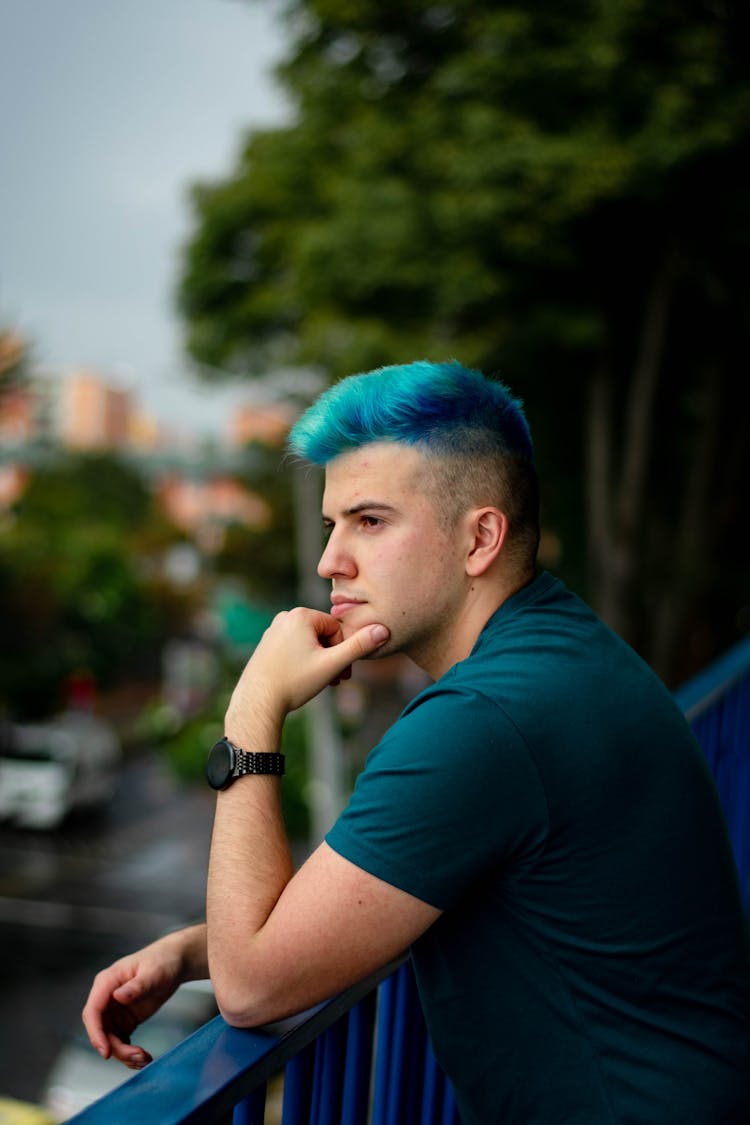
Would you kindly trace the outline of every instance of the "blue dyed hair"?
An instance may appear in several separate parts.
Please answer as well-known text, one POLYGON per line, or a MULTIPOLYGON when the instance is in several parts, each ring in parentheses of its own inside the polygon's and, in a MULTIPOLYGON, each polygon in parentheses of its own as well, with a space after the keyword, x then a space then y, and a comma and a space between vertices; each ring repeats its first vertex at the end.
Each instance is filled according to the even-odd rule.
POLYGON ((292 428, 288 441, 291 452, 321 466, 343 453, 368 443, 389 440, 421 447, 428 456, 466 456, 509 455, 533 464, 533 447, 529 429, 521 404, 504 385, 456 362, 440 363, 420 361, 404 365, 395 365, 344 378, 321 395, 292 428))
POLYGON ((422 453, 430 470, 420 484, 433 499, 437 518, 446 529, 468 508, 488 503, 502 507, 509 521, 508 561, 517 563, 519 574, 532 575, 539 541, 539 500, 532 441, 521 405, 506 386, 456 362, 442 363, 421 362, 387 367, 345 378, 324 392, 290 430, 289 451, 322 466, 344 453, 373 442, 392 441, 412 446, 422 453))

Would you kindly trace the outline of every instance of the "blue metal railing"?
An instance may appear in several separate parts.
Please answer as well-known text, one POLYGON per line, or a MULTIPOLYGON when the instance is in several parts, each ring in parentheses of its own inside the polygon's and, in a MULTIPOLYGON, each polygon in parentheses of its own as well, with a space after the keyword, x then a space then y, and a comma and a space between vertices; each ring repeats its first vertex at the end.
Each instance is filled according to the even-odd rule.
POLYGON ((705 670, 674 693, 676 701, 685 714, 706 755, 716 782, 728 827, 737 866, 741 892, 746 911, 750 914, 750 637, 734 646, 705 670))
POLYGON ((283 1108, 279 1125, 407 1125, 460 1125, 451 1088, 432 1053, 409 959, 405 957, 311 1011, 262 1029, 235 1029, 217 1016, 176 1047, 68 1121, 85 1125, 264 1125, 268 1081, 283 1071, 283 1108))
MULTIPOLYGON (((263 1029, 238 1030, 218 1017, 102 1099, 69 1120, 72 1125, 261 1125, 266 1121, 266 1083, 283 1072, 283 1106, 278 1125, 460 1125, 451 1087, 432 1054, 409 960, 405 958, 309 1012, 263 1029)), ((744 902, 750 912, 750 638, 739 644, 674 694, 706 754, 718 786, 736 858, 744 902)))

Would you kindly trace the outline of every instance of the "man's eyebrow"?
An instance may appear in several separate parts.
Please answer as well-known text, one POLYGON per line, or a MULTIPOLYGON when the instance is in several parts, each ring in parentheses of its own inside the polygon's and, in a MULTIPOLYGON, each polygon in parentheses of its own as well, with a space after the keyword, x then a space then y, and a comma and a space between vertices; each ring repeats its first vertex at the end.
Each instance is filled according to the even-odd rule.
MULTIPOLYGON (((362 500, 343 511, 343 516, 351 516, 363 511, 377 511, 392 512, 396 510, 393 505, 381 501, 371 500, 362 500)), ((332 522, 331 517, 323 513, 322 517, 324 521, 332 522)))

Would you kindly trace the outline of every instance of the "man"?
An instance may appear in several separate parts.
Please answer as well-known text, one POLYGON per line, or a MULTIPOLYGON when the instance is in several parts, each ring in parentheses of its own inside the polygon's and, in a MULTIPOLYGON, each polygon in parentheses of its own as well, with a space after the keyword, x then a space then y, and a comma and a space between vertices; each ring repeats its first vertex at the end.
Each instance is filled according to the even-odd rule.
POLYGON ((414 363, 345 379, 321 397, 292 430, 291 450, 327 467, 322 511, 329 537, 318 570, 332 585, 330 614, 301 608, 277 616, 242 673, 227 710, 225 732, 232 745, 264 757, 238 759, 250 776, 228 777, 236 757, 225 745, 213 749, 210 763, 218 793, 208 877, 207 924, 170 935, 98 974, 83 1014, 94 1047, 135 1067, 148 1060, 128 1036, 184 979, 210 974, 221 1010, 230 1023, 250 1027, 305 1008, 369 973, 409 946, 435 1051, 452 1080, 464 1125, 565 1122, 571 1125, 746 1125, 750 1118, 750 974, 747 938, 726 832, 706 763, 668 692, 633 652, 555 579, 536 570, 538 507, 531 440, 520 406, 503 386, 457 364, 414 363), (371 753, 348 806, 320 847, 294 875, 280 811, 277 749, 285 716, 344 675, 354 660, 403 651, 433 678, 371 753))

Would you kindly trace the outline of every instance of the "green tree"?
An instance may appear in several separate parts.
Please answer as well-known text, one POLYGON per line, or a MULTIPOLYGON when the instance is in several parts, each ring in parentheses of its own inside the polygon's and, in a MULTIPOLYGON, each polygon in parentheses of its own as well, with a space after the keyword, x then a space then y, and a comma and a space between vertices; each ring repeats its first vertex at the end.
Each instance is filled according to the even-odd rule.
POLYGON ((686 674, 734 637, 736 612, 750 597, 743 559, 747 541, 743 480, 747 475, 747 281, 743 268, 750 235, 745 177, 750 110, 745 9, 737 3, 581 0, 572 5, 454 1, 294 0, 285 6, 291 31, 291 54, 279 72, 297 114, 287 128, 252 135, 230 180, 194 190, 195 234, 187 248, 179 301, 188 325, 188 347, 199 361, 239 372, 268 370, 282 362, 319 364, 331 377, 389 362, 453 356, 503 376, 524 396, 537 440, 548 522, 563 542, 559 568, 670 681, 686 674))
POLYGON ((227 527, 223 545, 213 561, 216 575, 229 575, 241 578, 249 596, 254 602, 276 609, 289 604, 294 600, 297 583, 292 489, 289 464, 279 464, 280 454, 278 449, 255 442, 247 448, 247 468, 241 478, 253 492, 262 496, 268 505, 270 520, 266 526, 252 527, 238 523, 227 527))
POLYGON ((4 623, 0 636, 0 707, 21 720, 49 715, 64 705, 69 677, 85 670, 104 691, 128 679, 159 675, 158 657, 164 638, 184 623, 189 604, 148 571, 142 543, 165 545, 176 534, 164 525, 153 506, 152 498, 139 474, 110 455, 70 455, 34 471, 0 538, 0 614, 4 623))
POLYGON ((54 536, 67 533, 73 522, 80 522, 84 517, 92 524, 104 524, 122 531, 133 531, 154 517, 151 493, 143 477, 123 461, 108 453, 60 454, 52 464, 36 468, 16 506, 16 515, 19 520, 43 526, 54 536))

